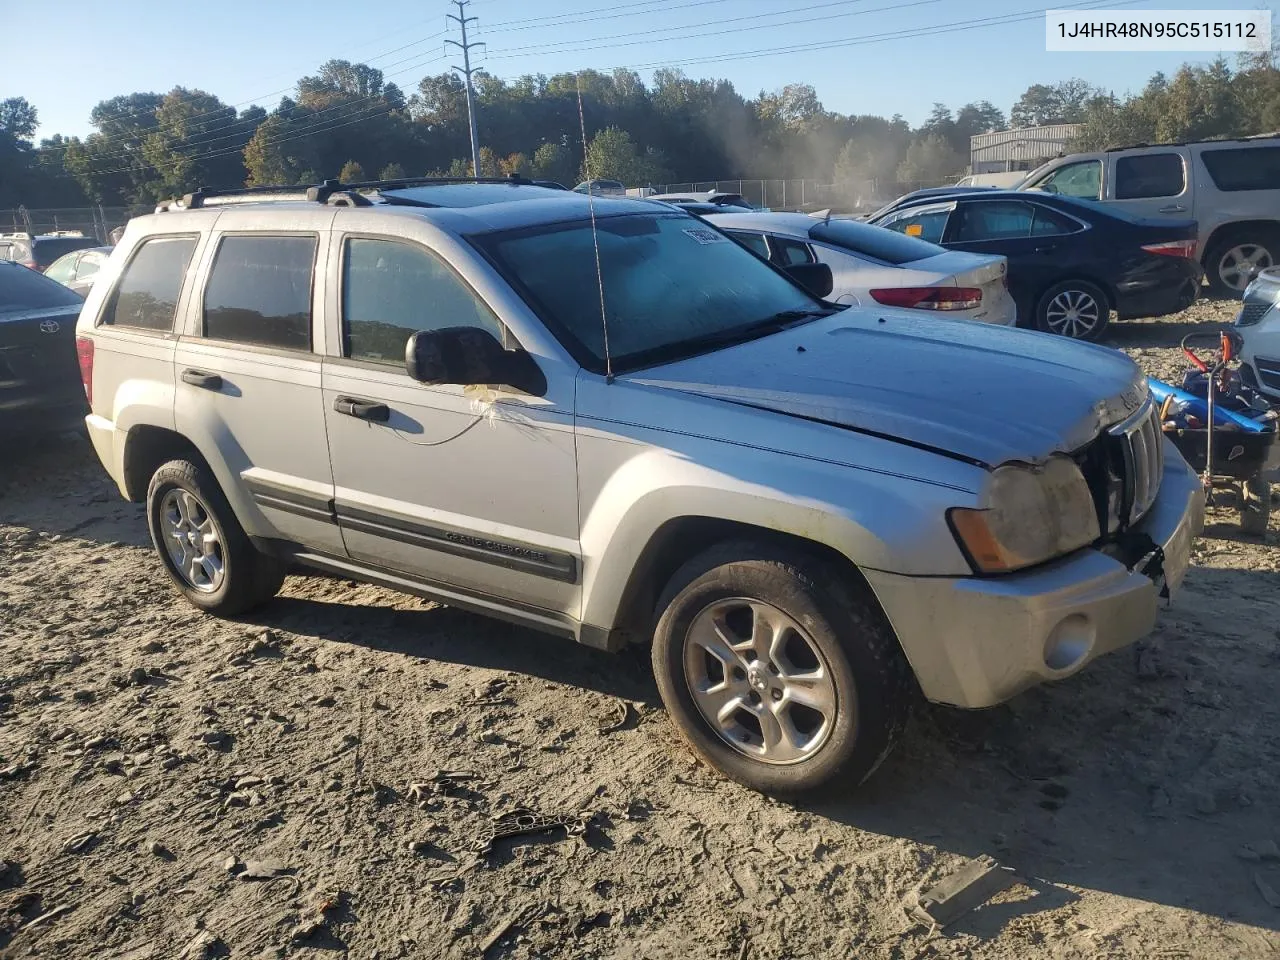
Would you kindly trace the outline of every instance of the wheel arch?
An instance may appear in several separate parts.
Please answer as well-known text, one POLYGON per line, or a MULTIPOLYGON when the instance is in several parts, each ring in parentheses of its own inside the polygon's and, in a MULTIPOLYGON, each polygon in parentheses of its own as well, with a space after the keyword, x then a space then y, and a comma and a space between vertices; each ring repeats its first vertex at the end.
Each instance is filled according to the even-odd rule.
POLYGON ((190 459, 207 468, 207 461, 191 441, 176 431, 163 427, 143 424, 131 428, 126 435, 123 458, 123 491, 129 501, 140 502, 145 499, 149 483, 156 470, 165 463, 177 459, 190 459))
POLYGON ((1209 270, 1210 255, 1216 246, 1236 235, 1256 231, 1268 234, 1273 238, 1280 239, 1280 221, 1273 219, 1259 218, 1255 219, 1231 221, 1217 225, 1204 242, 1200 258, 1202 266, 1209 270))

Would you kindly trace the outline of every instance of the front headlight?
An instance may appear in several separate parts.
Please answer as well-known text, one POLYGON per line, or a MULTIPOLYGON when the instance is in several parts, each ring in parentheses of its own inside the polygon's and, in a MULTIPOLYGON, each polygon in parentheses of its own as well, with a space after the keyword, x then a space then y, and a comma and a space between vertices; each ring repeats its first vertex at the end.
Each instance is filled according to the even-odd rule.
POLYGON ((954 508, 947 513, 953 532, 974 568, 978 573, 1004 573, 1027 567, 1058 557, 1095 541, 1100 535, 1097 513, 1091 492, 1078 466, 1069 457, 1054 456, 1041 467, 1010 463, 995 469, 988 481, 980 509, 954 508))

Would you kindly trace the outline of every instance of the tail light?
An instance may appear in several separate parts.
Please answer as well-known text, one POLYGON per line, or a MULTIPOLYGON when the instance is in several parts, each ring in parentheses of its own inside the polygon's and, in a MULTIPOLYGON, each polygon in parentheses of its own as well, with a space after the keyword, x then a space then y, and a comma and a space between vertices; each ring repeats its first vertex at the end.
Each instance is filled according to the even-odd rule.
POLYGON ((33 259, 17 261, 20 265, 38 272, 43 272, 36 261, 33 259))
POLYGON ((1145 245, 1140 248, 1149 253, 1165 256, 1181 257, 1189 259, 1195 259, 1198 241, 1193 239, 1189 240, 1171 241, 1145 245))
POLYGON ((974 309, 982 304, 982 292, 980 288, 964 287, 931 286, 876 289, 869 290, 870 294, 878 303, 888 306, 908 308, 946 311, 974 309))
POLYGON ((84 337, 78 337, 76 341, 76 349, 84 390, 88 403, 92 405, 93 397, 93 376, 94 354, 94 343, 92 339, 84 337))

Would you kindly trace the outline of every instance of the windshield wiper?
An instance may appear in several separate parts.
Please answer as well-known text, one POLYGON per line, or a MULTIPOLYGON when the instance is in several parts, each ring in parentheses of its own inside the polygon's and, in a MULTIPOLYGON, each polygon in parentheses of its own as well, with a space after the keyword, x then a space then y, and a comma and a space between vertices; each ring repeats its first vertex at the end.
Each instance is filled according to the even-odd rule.
POLYGON ((781 311, 763 319, 744 326, 709 333, 671 344, 671 349, 682 353, 710 348, 727 346, 755 339, 785 330, 801 321, 827 316, 835 311, 824 309, 790 310, 781 311))

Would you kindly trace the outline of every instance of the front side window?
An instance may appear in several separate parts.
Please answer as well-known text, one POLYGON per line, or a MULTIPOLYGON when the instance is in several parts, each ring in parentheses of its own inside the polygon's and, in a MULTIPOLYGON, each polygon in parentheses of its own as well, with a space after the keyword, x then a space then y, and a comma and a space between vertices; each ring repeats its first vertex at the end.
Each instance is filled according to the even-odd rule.
POLYGON ((106 255, 98 252, 90 252, 83 255, 78 262, 76 272, 76 279, 85 279, 98 273, 106 260, 106 255))
POLYGON ((125 270, 102 322, 118 326, 165 332, 172 332, 177 303, 196 242, 195 237, 165 237, 147 240, 138 249, 125 270))
POLYGON ((764 334, 781 322, 800 322, 823 311, 823 304, 739 244, 693 217, 673 212, 598 218, 594 238, 592 224, 586 221, 495 233, 474 239, 548 327, 584 367, 603 373, 605 352, 601 304, 602 291, 610 352, 615 372, 677 359, 764 334), (596 240, 599 248, 599 272, 597 276, 596 240))
POLYGON ((61 257, 45 270, 45 276, 60 283, 67 283, 74 279, 78 254, 73 253, 61 257))
POLYGON ((995 241, 1029 237, 1032 231, 1033 209, 1030 204, 1017 201, 987 201, 961 204, 957 211, 957 226, 954 238, 955 242, 995 241))
POLYGON ((221 241, 205 291, 203 334, 205 338, 293 350, 309 351, 311 347, 311 302, 312 280, 317 239, 313 236, 227 236, 221 241))
POLYGON ((1035 184, 1033 188, 1047 192, 1072 197, 1077 199, 1096 200, 1101 199, 1102 169, 1102 162, 1096 159, 1066 164, 1058 168, 1035 184))
POLYGON ((949 208, 940 210, 908 212, 891 216, 879 224, 910 237, 914 237, 936 245, 941 242, 951 211, 949 208))
POLYGON ((424 249, 404 242, 378 239, 350 238, 344 243, 342 306, 345 357, 403 367, 407 340, 416 332, 463 326, 484 328, 503 340, 503 327, 491 311, 449 267, 424 249))
POLYGON ((1228 192, 1280 189, 1280 147, 1257 147, 1204 150, 1201 155, 1202 162, 1218 190, 1228 192))
POLYGON ((1180 195, 1185 189, 1184 163, 1181 156, 1176 153, 1156 153, 1117 158, 1116 164, 1115 195, 1116 200, 1171 197, 1180 195))

